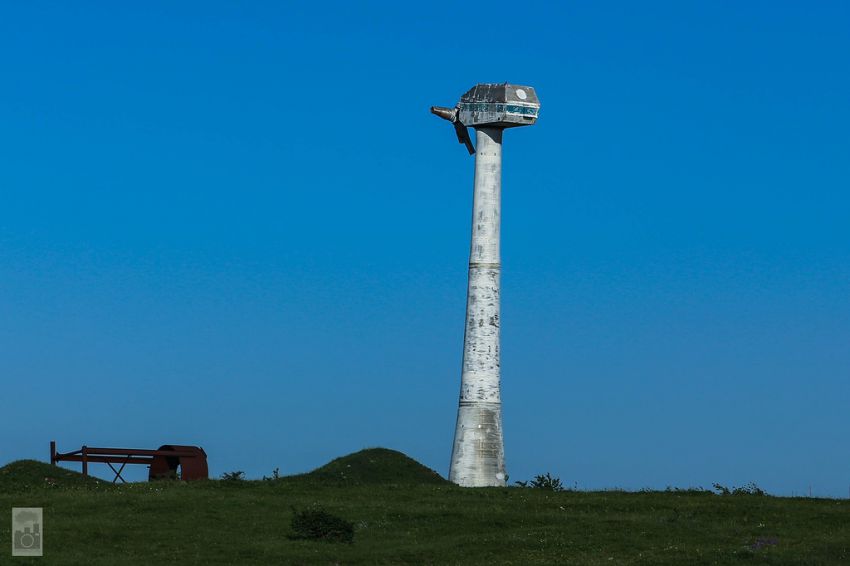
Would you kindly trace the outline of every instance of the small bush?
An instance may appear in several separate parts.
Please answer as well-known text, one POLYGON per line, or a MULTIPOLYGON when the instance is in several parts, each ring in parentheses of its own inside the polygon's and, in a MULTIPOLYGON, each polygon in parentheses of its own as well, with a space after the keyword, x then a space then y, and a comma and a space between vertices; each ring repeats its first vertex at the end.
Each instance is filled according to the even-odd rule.
POLYGON ((737 495, 743 495, 764 496, 768 494, 756 484, 752 482, 744 486, 729 488, 718 483, 714 483, 713 486, 717 493, 722 496, 737 495))
POLYGON ((333 542, 353 543, 354 533, 354 526, 352 522, 331 514, 319 508, 315 508, 295 512, 291 522, 293 534, 290 538, 295 539, 318 540, 333 542))
POLYGON ((268 481, 279 480, 280 478, 279 468, 276 467, 272 472, 272 476, 268 477, 264 475, 262 479, 266 481, 268 481))
POLYGON ((240 481, 244 480, 244 471, 234 471, 232 472, 226 472, 221 475, 221 479, 225 481, 240 481))
POLYGON ((537 475, 533 480, 527 481, 516 481, 515 484, 520 487, 527 487, 547 490, 556 492, 560 492, 565 490, 559 478, 557 477, 553 477, 548 472, 544 475, 537 475))
MULTIPOLYGON (((713 495, 713 491, 700 487, 691 487, 683 488, 677 487, 667 486, 664 492, 670 494, 693 495, 713 495)), ((649 492, 650 490, 646 490, 649 492)))
POLYGON ((732 490, 732 495, 747 495, 764 496, 768 494, 753 482, 741 487, 737 487, 732 490))

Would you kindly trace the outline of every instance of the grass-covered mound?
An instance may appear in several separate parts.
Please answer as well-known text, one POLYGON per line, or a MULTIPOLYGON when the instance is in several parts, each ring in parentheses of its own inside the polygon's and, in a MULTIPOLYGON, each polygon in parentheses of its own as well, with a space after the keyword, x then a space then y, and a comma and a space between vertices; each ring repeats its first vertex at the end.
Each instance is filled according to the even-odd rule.
POLYGON ((75 487, 86 487, 106 485, 111 485, 110 483, 93 477, 85 477, 80 473, 34 460, 19 460, 10 463, 0 468, 0 492, 7 492, 38 488, 75 487))
POLYGON ((309 479, 335 482, 352 485, 391 484, 446 484, 450 483, 433 470, 400 452, 384 448, 370 448, 338 458, 304 476, 309 479))

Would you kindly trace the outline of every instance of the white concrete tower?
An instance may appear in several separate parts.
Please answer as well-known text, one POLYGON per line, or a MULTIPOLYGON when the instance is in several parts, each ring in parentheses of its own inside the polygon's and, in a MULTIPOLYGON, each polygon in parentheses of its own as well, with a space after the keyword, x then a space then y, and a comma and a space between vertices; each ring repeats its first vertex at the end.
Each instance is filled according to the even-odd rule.
POLYGON ((472 227, 460 399, 449 477, 452 482, 467 487, 504 486, 506 482, 501 414, 500 378, 500 234, 502 133, 505 128, 533 124, 537 120, 540 105, 533 88, 506 84, 479 84, 465 94, 455 108, 432 107, 432 112, 454 124, 459 141, 476 155, 473 200, 472 227), (467 131, 468 125, 476 129, 477 152, 473 147, 467 131))

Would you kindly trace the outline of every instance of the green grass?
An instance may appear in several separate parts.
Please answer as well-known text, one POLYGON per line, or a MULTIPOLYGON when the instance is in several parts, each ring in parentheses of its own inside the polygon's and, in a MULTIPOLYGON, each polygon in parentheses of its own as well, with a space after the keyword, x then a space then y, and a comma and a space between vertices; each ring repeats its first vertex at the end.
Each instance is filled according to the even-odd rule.
MULTIPOLYGON (((225 481, 140 483, 117 486, 34 461, 15 462, 0 469, 0 507, 27 506, 44 507, 45 564, 429 564, 688 564, 838 564, 850 562, 850 505, 847 501, 759 496, 719 496, 706 492, 548 492, 536 489, 508 488, 461 489, 400 453, 376 448, 338 459, 312 473, 269 481, 225 481), (355 523, 354 544, 291 539, 290 524, 294 511, 318 507, 355 523), (758 539, 775 540, 777 544, 753 549, 758 539)), ((0 524, 0 540, 10 541, 11 518, 8 510, 0 524)), ((0 550, 0 557, 9 557, 10 550, 0 550)))

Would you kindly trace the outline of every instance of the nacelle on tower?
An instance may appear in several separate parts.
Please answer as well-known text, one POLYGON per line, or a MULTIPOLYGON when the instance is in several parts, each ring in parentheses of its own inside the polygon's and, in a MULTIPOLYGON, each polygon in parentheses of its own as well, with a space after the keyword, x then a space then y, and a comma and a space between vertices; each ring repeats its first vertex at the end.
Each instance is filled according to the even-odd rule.
POLYGON ((459 142, 465 144, 470 154, 476 153, 467 129, 473 127, 505 128, 531 125, 535 123, 539 114, 540 104, 534 88, 506 83, 497 84, 489 83, 479 83, 462 96, 460 101, 454 108, 431 106, 432 113, 450 122, 454 125, 459 142))
POLYGON ((482 126, 507 128, 534 124, 538 116, 540 104, 534 89, 528 86, 513 85, 508 83, 498 84, 483 83, 475 86, 462 96, 458 107, 458 120, 466 127, 478 127, 482 126))

